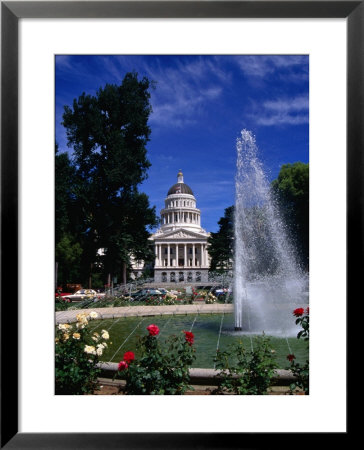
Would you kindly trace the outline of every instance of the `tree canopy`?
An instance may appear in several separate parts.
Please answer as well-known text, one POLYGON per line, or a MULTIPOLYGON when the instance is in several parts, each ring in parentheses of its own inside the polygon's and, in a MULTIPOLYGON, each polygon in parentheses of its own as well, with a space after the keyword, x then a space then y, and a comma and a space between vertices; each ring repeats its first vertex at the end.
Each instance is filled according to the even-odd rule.
POLYGON ((224 216, 218 221, 219 229, 216 233, 211 233, 208 239, 209 246, 208 251, 211 258, 210 271, 221 272, 232 268, 234 237, 234 206, 230 206, 224 210, 224 216))
POLYGON ((292 164, 286 164, 282 166, 277 179, 272 182, 272 188, 276 196, 281 212, 297 250, 300 261, 304 268, 308 269, 309 265, 309 165, 301 162, 297 162, 292 164))
POLYGON ((138 259, 148 259, 151 255, 151 250, 148 244, 148 228, 156 225, 157 219, 154 207, 150 207, 147 195, 138 191, 138 186, 147 176, 147 171, 150 165, 147 155, 146 145, 150 138, 151 130, 147 123, 151 112, 150 95, 151 82, 145 77, 139 80, 137 73, 127 73, 120 85, 107 84, 94 95, 84 93, 74 100, 72 107, 66 105, 64 109, 63 121, 67 134, 68 146, 73 149, 72 160, 66 154, 56 155, 56 246, 63 238, 63 245, 68 241, 64 237, 67 232, 72 234, 73 246, 77 241, 82 249, 80 265, 81 277, 84 283, 94 270, 103 270, 104 274, 120 275, 125 282, 125 271, 132 253, 138 259), (102 257, 96 255, 99 249, 105 250, 102 257))

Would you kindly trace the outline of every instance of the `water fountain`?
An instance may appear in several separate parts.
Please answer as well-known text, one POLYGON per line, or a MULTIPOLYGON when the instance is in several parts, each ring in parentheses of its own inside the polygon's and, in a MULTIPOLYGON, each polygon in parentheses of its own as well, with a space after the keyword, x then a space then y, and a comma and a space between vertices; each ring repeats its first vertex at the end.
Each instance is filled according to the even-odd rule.
POLYGON ((234 268, 234 298, 235 330, 247 333, 259 333, 263 332, 267 334, 289 336, 297 333, 292 315, 292 310, 303 303, 308 301, 307 290, 307 277, 300 269, 296 260, 294 248, 289 240, 288 235, 275 203, 268 180, 257 154, 258 150, 256 145, 255 138, 250 131, 244 129, 237 141, 237 169, 235 181, 235 214, 234 227, 235 245, 234 268))

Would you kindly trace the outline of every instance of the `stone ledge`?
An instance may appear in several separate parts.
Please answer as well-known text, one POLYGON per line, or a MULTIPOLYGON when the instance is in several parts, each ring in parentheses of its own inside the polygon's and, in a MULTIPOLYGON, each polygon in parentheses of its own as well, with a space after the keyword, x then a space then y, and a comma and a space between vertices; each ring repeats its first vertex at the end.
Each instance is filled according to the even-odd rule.
MULTIPOLYGON (((191 382, 191 384, 195 384, 200 385, 200 384, 213 385, 215 386, 219 384, 219 380, 218 376, 220 372, 220 370, 204 368, 191 368, 189 371, 191 382)), ((290 370, 280 369, 276 369, 275 374, 272 381, 272 385, 277 386, 286 386, 293 382, 295 378, 290 370)), ((106 362, 100 362, 97 366, 102 369, 102 376, 108 379, 112 378, 117 371, 118 363, 106 362)))
POLYGON ((93 311, 99 314, 99 319, 113 318, 139 316, 138 317, 155 315, 192 314, 202 314, 221 313, 225 312, 228 313, 233 312, 233 304, 203 304, 199 305, 172 305, 154 306, 152 307, 147 305, 143 306, 128 306, 124 307, 96 308, 64 311, 59 311, 55 313, 55 324, 66 323, 71 323, 76 321, 76 316, 83 313, 87 315, 93 311))

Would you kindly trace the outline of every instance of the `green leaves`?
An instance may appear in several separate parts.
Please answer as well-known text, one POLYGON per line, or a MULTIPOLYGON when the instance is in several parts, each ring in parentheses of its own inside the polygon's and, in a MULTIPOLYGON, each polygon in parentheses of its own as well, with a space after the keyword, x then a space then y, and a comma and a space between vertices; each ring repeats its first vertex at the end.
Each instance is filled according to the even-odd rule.
POLYGON ((83 395, 84 393, 91 394, 98 388, 97 378, 101 371, 96 366, 98 359, 97 349, 104 344, 103 339, 95 335, 91 336, 87 328, 87 321, 82 322, 77 325, 62 324, 57 327, 56 332, 55 359, 55 393, 65 395, 83 395), (88 347, 88 352, 85 351, 88 347))
MULTIPOLYGON (((304 390, 305 394, 309 394, 309 361, 307 360, 303 366, 296 362, 295 362, 293 358, 290 362, 290 366, 289 368, 296 379, 295 383, 291 384, 290 389, 292 394, 297 388, 304 390)), ((299 323, 303 329, 298 332, 297 337, 298 339, 302 338, 308 342, 309 340, 309 309, 308 307, 301 317, 297 318, 295 322, 298 326, 299 323)))
POLYGON ((216 362, 216 368, 222 370, 218 376, 221 380, 218 390, 215 393, 219 394, 225 391, 240 395, 262 395, 266 394, 275 370, 277 366, 275 362, 275 356, 272 350, 269 339, 265 335, 255 337, 253 343, 253 349, 247 350, 241 341, 231 345, 228 350, 217 353, 216 362))
POLYGON ((142 351, 142 356, 130 364, 126 372, 122 374, 126 380, 126 394, 133 395, 182 395, 186 390, 191 388, 189 385, 189 369, 195 358, 195 350, 192 345, 189 345, 182 336, 173 336, 168 337, 165 346, 162 346, 156 336, 145 336, 141 338, 140 347, 142 351))
POLYGON ((234 207, 231 206, 225 209, 224 216, 218 221, 219 231, 215 233, 212 232, 208 240, 209 245, 208 250, 211 257, 210 271, 223 271, 231 268, 233 257, 233 240, 234 230, 233 219, 234 207))
POLYGON ((278 178, 272 182, 272 188, 277 198, 283 216, 292 236, 295 241, 303 266, 308 268, 309 246, 309 165, 300 162, 282 165, 278 178))
MULTIPOLYGON (((83 270, 81 282, 88 283, 92 270, 103 271, 105 281, 108 274, 121 275, 121 279, 125 281, 125 268, 130 264, 130 255, 134 254, 137 259, 153 260, 154 256, 148 241, 149 234, 147 229, 157 223, 155 208, 150 207, 148 198, 145 194, 139 193, 137 187, 147 176, 147 171, 150 166, 146 147, 151 131, 148 125, 148 120, 151 110, 149 89, 151 84, 147 78, 138 79, 137 73, 127 73, 120 85, 107 84, 92 95, 84 93, 75 99, 72 106, 66 106, 64 110, 63 123, 67 132, 68 145, 74 150, 72 163, 64 154, 60 155, 58 165, 62 170, 63 177, 56 175, 56 181, 62 188, 56 196, 56 209, 60 214, 61 231, 76 233, 75 240, 79 242, 83 251, 80 266, 83 270), (76 224, 71 230, 67 217, 72 217, 76 224), (105 249, 105 255, 96 257, 96 253, 99 248, 105 249), (77 206, 70 215, 69 207, 72 203, 77 206), (72 195, 68 195, 67 187, 72 190, 72 195)), ((63 282, 68 282, 69 274, 64 273, 63 282)), ((57 244, 62 236, 61 232, 57 234, 57 244)), ((63 261, 61 265, 61 272, 66 265, 63 261)))

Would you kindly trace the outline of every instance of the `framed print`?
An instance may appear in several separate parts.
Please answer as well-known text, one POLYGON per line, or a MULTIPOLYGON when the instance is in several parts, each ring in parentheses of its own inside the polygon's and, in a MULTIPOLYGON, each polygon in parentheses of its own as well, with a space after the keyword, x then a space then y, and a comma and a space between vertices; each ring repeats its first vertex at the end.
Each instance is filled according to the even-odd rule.
MULTIPOLYGON (((1 2, 1 180, 2 184, 1 385, 1 446, 6 448, 135 448, 150 446, 157 448, 235 448, 255 446, 276 436, 283 442, 294 433, 304 440, 312 433, 338 433, 337 439, 347 439, 346 400, 347 304, 356 291, 362 270, 362 185, 363 111, 363 29, 364 7, 362 1, 253 1, 165 1, 60 2, 1 2), (48 320, 53 311, 47 302, 47 292, 54 288, 54 269, 50 268, 53 255, 54 156, 49 147, 54 140, 55 55, 62 55, 65 66, 78 63, 68 55, 110 55, 175 55, 303 55, 310 60, 310 161, 314 183, 310 188, 310 254, 317 255, 310 264, 310 281, 314 297, 312 318, 313 346, 312 358, 316 374, 309 397, 282 397, 227 396, 222 399, 182 396, 177 401, 171 396, 160 396, 152 401, 146 396, 55 396, 53 390, 53 342, 50 338, 55 325, 48 320), (336 315, 340 316, 340 341, 327 346, 324 335, 335 341, 337 332, 328 325, 336 315), (315 413, 327 420, 314 420, 315 413), (333 374, 327 376, 325 363, 333 374), (323 382, 329 390, 319 389, 323 382)), ((307 100, 287 106, 292 121, 304 120, 299 111, 308 111, 307 100)), ((215 77, 223 78, 218 65, 209 65, 215 77)), ((251 117, 255 114, 251 85, 250 99, 251 117)), ((205 87, 211 97, 218 93, 205 87)), ((177 185, 184 176, 180 171, 177 185)), ((269 122, 272 116, 259 119, 269 122)), ((222 120, 213 124, 220 128, 222 120)))

